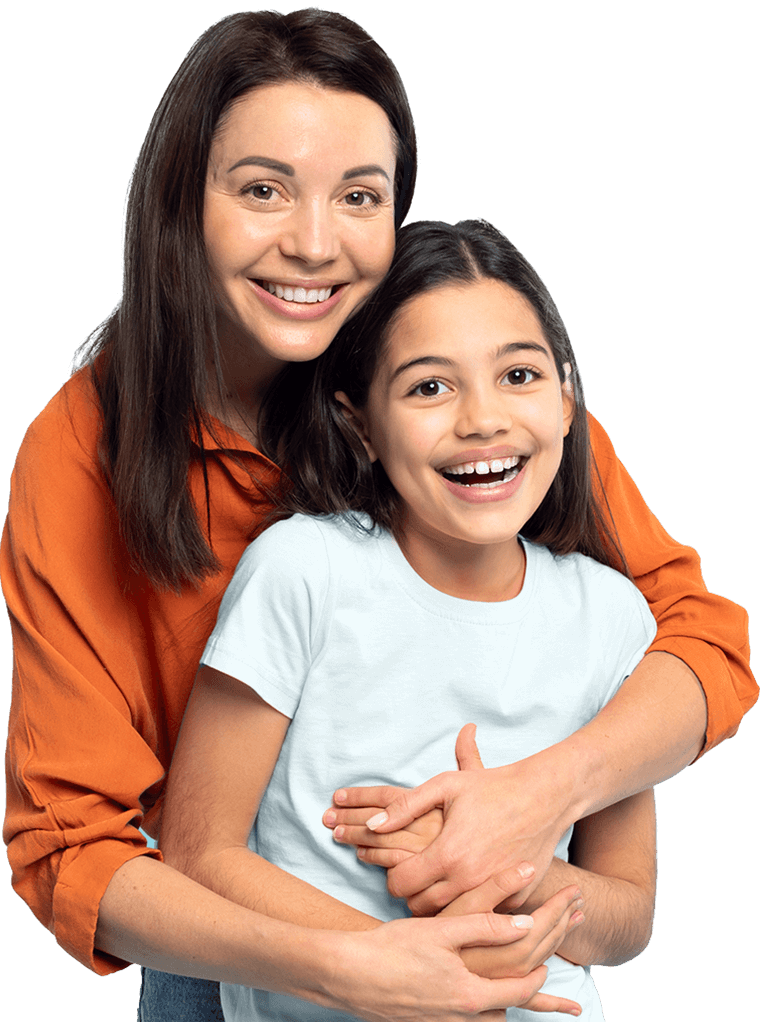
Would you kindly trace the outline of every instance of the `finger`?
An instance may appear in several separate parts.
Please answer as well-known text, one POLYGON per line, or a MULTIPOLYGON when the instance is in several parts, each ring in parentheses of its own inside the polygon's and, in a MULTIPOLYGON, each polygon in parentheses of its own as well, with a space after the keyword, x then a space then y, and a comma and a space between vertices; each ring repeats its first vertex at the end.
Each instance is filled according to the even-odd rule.
POLYGON ((406 899, 409 909, 417 916, 424 916, 435 915, 460 895, 460 890, 452 881, 444 880, 437 880, 423 889, 416 889, 407 894, 401 893, 406 884, 406 874, 411 872, 416 888, 416 876, 418 861, 424 853, 420 854, 401 864, 389 879, 388 887, 393 897, 402 897, 406 899))
POLYGON ((348 787, 335 790, 333 797, 333 803, 336 808, 361 807, 379 807, 384 808, 407 789, 394 786, 385 785, 383 786, 348 787))
POLYGON ((477 887, 457 897, 440 914, 465 914, 473 912, 490 912, 505 899, 529 884, 536 873, 531 863, 523 862, 517 866, 493 876, 477 887))
MULTIPOLYGON (((401 789, 395 798, 388 802, 384 811, 367 821, 367 826, 371 829, 386 832, 399 829, 438 806, 443 805, 454 794, 457 774, 452 772, 438 775, 412 790, 401 789)), ((383 804, 381 800, 373 804, 383 804)))
MULTIPOLYGON (((546 980, 547 970, 543 965, 524 977, 518 978, 496 979, 482 980, 488 985, 486 989, 487 1007, 507 1008, 524 1004, 530 1001, 538 992, 546 980)), ((503 1010, 500 1016, 501 1022, 505 1022, 503 1010)))
POLYGON ((483 763, 475 740, 476 732, 476 725, 468 722, 460 731, 454 748, 459 770, 476 769, 483 769, 483 763))
POLYGON ((398 865, 414 854, 401 849, 358 847, 356 851, 357 856, 364 864, 381 866, 386 869, 390 869, 398 865))
POLYGON ((497 915, 491 912, 437 918, 445 925, 445 934, 453 949, 457 950, 465 947, 480 946, 495 946, 511 944, 524 938, 531 930, 530 926, 522 926, 518 917, 497 915))
POLYGON ((361 826, 365 825, 367 820, 378 813, 382 811, 382 807, 377 806, 372 807, 345 809, 330 808, 324 812, 322 819, 323 824, 330 829, 340 825, 357 826, 361 826))
POLYGON ((576 1002, 567 999, 545 994, 539 992, 531 997, 529 1000, 521 1005, 524 1009, 540 1012, 557 1012, 566 1013, 577 1017, 581 1014, 582 1010, 580 1005, 576 1002))
POLYGON ((426 843, 420 835, 404 830, 393 832, 389 834, 377 834, 362 826, 352 827, 337 826, 333 831, 333 838, 338 843, 359 846, 382 848, 396 848, 409 853, 416 853, 426 848, 426 843))

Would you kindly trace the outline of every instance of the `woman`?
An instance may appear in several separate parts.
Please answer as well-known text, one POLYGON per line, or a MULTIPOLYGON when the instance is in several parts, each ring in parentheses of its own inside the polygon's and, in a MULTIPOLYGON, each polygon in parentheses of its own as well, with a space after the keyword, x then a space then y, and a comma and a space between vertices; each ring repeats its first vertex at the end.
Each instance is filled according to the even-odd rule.
MULTIPOLYGON (((103 327, 86 369, 68 382, 30 429, 17 459, 2 549, 3 587, 14 633, 14 676, 8 751, 9 783, 5 836, 17 891, 70 954, 101 975, 136 962, 164 972, 274 986, 311 998, 324 976, 327 946, 343 958, 347 938, 314 938, 243 912, 168 869, 136 829, 158 834, 159 797, 197 662, 220 600, 277 471, 251 444, 259 395, 280 363, 299 356, 272 334, 273 352, 239 311, 240 272, 259 265, 256 281, 329 284, 343 291, 332 332, 366 293, 352 275, 356 221, 382 238, 386 267, 392 250, 392 230, 408 213, 414 188, 416 153, 414 126, 400 81, 383 51, 347 19, 321 12, 260 13, 232 15, 204 34, 188 54, 156 112, 133 175, 125 234, 125 296, 103 327), (255 114, 255 104, 233 103, 253 90, 303 84, 302 77, 377 105, 385 114, 368 140, 362 103, 342 141, 362 137, 372 150, 337 167, 338 180, 316 181, 296 164, 302 157, 319 168, 333 151, 299 150, 294 141, 324 140, 325 132, 292 131, 287 155, 248 148, 219 163, 235 137, 232 114, 255 114), (231 252, 224 230, 241 207, 224 205, 234 190, 257 203, 284 202, 277 212, 255 212, 255 219, 283 218, 274 241, 277 267, 231 252), (279 168, 239 163, 255 155, 278 160, 279 168), (392 180, 392 218, 380 186, 392 180), (203 214, 213 205, 220 219, 204 223, 203 214), (371 178, 343 174, 374 167, 371 178)), ((731 733, 755 696, 747 671, 745 614, 704 591, 694 556, 665 537, 626 479, 603 432, 597 427, 594 444, 614 511, 627 503, 633 522, 621 540, 635 571, 638 529, 650 546, 643 573, 669 574, 663 564, 679 559, 693 621, 681 625, 671 611, 673 585, 664 586, 658 616, 665 620, 661 649, 668 649, 667 633, 690 636, 677 646, 696 666, 710 706, 708 746, 731 733), (704 619, 715 624, 706 647, 704 619)), ((608 762, 586 761, 591 783, 610 801, 671 775, 699 753, 705 738, 703 690, 683 661, 659 651, 621 696, 631 728, 587 746, 608 753, 608 762), (680 727, 664 735, 652 727, 650 693, 671 692, 668 710, 680 727), (629 752, 627 730, 647 735, 622 773, 617 766, 629 752)), ((472 987, 452 990, 439 980, 452 964, 452 932, 433 920, 421 933, 410 920, 406 931, 356 943, 353 960, 370 964, 357 979, 340 974, 342 989, 330 1003, 363 1013, 361 991, 393 1019, 400 985, 416 991, 427 1018, 461 1018, 472 987), (429 968, 414 974, 412 958, 383 959, 379 977, 370 968, 391 941, 424 949, 429 968)), ((505 817, 523 817, 544 784, 526 765, 505 817)), ((530 847, 539 858, 543 845, 509 833, 504 863, 517 865, 516 851, 530 847)), ((552 798, 533 832, 553 833, 564 810, 552 798)), ((326 330, 299 350, 308 359, 332 339, 326 330)), ((372 253, 364 284, 383 273, 372 253)), ((479 984, 477 1004, 486 1007, 489 993, 479 984)), ((475 923, 455 939, 475 938, 475 923)), ((200 995, 194 985, 188 995, 197 1007, 200 995)))

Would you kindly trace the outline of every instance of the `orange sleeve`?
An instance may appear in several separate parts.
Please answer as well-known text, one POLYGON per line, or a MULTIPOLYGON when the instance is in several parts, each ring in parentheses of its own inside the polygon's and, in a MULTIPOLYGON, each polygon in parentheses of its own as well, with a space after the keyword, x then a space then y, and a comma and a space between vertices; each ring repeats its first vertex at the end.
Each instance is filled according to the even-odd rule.
POLYGON ((648 507, 631 478, 617 458, 609 438, 596 420, 589 416, 592 449, 621 544, 635 583, 647 600, 657 623, 658 631, 649 651, 665 651, 682 659, 699 678, 706 697, 708 717, 705 751, 736 732, 743 715, 758 699, 758 687, 749 668, 748 621, 746 611, 734 603, 708 592, 702 579, 699 557, 694 549, 679 544, 668 535, 648 507))
POLYGON ((4 832, 16 890, 67 951, 96 972, 108 973, 126 965, 92 950, 99 902, 114 872, 127 860, 148 851, 138 828, 142 819, 141 794, 161 779, 164 769, 149 744, 153 716, 138 663, 144 649, 139 609, 125 599, 119 578, 119 552, 109 495, 94 455, 98 420, 91 392, 71 381, 28 430, 13 473, 9 513, 3 536, 0 567, 12 628, 14 648, 13 687, 7 759, 8 802, 4 832))

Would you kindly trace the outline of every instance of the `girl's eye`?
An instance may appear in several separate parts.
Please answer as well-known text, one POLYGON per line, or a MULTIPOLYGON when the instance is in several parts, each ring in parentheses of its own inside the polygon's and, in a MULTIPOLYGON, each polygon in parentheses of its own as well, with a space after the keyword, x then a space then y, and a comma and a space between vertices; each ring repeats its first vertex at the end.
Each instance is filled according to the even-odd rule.
POLYGON ((412 395, 426 397, 437 397, 449 391, 449 388, 439 380, 431 379, 426 380, 415 386, 411 392, 412 395))
POLYGON ((535 370, 524 367, 510 369, 504 376, 502 381, 514 386, 520 386, 530 383, 539 378, 539 373, 535 370))

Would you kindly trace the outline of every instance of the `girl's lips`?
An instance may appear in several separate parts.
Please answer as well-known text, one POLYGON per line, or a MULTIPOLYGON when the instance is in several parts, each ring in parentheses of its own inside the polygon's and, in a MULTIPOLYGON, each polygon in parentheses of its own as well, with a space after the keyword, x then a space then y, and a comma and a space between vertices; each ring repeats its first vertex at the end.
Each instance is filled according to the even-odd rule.
MULTIPOLYGON (((462 501, 475 504, 506 500, 510 498, 517 492, 523 481, 528 459, 526 460, 515 477, 507 481, 493 485, 467 485, 457 482, 446 476, 441 475, 442 482, 452 494, 462 501)), ((472 479, 473 475, 462 477, 472 479)))
POLYGON ((323 302, 307 303, 300 303, 279 298, 272 294, 255 280, 248 278, 249 283, 260 301, 270 309, 286 318, 293 320, 314 320, 326 315, 332 311, 341 300, 345 290, 346 284, 333 285, 333 294, 323 302))

